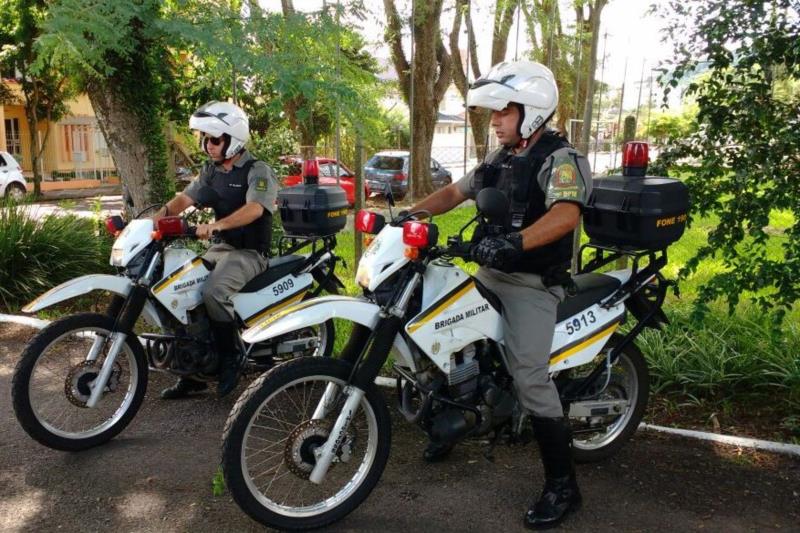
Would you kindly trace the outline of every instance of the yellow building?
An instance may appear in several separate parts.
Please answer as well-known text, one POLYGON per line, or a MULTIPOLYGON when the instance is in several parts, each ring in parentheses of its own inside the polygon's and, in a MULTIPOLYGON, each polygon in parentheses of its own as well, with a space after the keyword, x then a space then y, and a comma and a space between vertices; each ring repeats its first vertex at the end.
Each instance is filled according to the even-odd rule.
MULTIPOLYGON (((109 174, 114 174, 114 165, 103 136, 98 126, 93 109, 86 94, 82 94, 66 103, 69 111, 59 122, 50 125, 50 131, 42 161, 42 169, 45 180, 64 180, 87 179, 104 181, 109 174)), ((12 101, 4 105, 0 104, 0 151, 7 151, 18 159, 26 176, 32 176, 32 167, 30 155, 30 147, 31 139, 25 114, 24 101, 19 84, 13 79, 4 78, 1 82, 11 89, 12 101)), ((46 121, 40 121, 38 128, 36 142, 43 143, 46 129, 46 121)))

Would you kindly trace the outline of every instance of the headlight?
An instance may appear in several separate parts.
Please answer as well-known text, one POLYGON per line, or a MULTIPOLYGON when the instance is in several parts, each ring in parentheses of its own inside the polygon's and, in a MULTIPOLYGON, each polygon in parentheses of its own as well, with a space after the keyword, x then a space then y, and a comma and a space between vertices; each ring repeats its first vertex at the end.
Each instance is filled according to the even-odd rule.
POLYGON ((110 265, 121 267, 124 256, 124 249, 112 249, 110 261, 110 265))
POLYGON ((363 268, 359 268, 356 275, 356 283, 363 288, 368 289, 370 282, 370 277, 367 269, 363 268))

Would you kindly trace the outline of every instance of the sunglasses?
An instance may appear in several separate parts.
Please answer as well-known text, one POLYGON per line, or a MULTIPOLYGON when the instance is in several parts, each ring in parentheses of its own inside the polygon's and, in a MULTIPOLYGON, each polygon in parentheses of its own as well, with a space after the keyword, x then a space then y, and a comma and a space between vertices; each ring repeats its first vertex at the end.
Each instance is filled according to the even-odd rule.
POLYGON ((223 141, 223 137, 218 137, 204 136, 205 140, 211 144, 215 146, 216 146, 220 145, 223 141))

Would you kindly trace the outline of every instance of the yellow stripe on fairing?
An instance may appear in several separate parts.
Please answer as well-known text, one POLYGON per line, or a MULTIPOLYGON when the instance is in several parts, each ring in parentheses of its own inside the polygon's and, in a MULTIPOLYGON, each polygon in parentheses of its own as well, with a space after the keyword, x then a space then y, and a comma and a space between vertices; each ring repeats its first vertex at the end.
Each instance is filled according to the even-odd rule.
POLYGON ((619 324, 619 322, 615 322, 610 326, 602 331, 594 335, 585 341, 559 354, 552 356, 550 360, 550 365, 556 364, 576 353, 580 351, 604 337, 610 336, 615 331, 619 324))
POLYGON ((460 290, 452 296, 436 307, 433 311, 429 312, 425 318, 408 326, 409 333, 413 332, 420 328, 434 318, 437 314, 460 298, 471 289, 475 287, 474 280, 466 285, 460 290))
POLYGON ((192 262, 181 267, 176 272, 171 275, 166 279, 158 283, 153 289, 153 293, 158 293, 166 288, 176 279, 180 277, 189 270, 202 263, 202 258, 195 258, 192 262))
POLYGON ((249 319, 245 322, 246 326, 250 327, 262 318, 267 315, 281 310, 301 300, 305 294, 306 291, 302 291, 293 297, 277 304, 271 307, 265 309, 257 315, 249 319))

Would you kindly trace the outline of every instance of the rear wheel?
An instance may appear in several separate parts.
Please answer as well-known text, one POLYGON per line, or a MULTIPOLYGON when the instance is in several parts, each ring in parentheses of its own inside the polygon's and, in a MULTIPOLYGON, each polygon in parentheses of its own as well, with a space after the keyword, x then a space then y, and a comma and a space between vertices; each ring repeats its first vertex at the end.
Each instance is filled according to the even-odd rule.
MULTIPOLYGON (((574 433, 573 450, 575 460, 582 463, 600 461, 615 454, 636 431, 643 417, 647 404, 649 393, 649 372, 643 355, 633 343, 629 343, 620 354, 612 368, 610 377, 604 372, 597 380, 598 386, 604 385, 608 377, 608 386, 593 399, 604 400, 625 400, 625 407, 622 414, 601 416, 575 420, 571 420, 574 433)), ((602 353, 603 355, 622 340, 622 336, 614 335, 602 353)))

